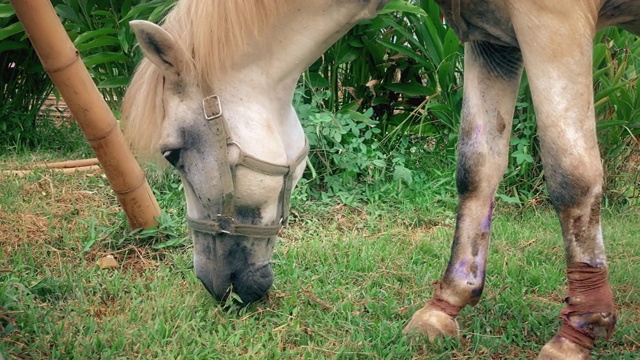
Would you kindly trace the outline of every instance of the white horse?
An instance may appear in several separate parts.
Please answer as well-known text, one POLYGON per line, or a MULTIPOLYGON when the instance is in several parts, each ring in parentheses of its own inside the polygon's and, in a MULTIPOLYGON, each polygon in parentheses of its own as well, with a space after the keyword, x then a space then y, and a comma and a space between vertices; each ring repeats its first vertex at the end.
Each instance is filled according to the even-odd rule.
MULTIPOLYGON (((180 172, 187 202, 187 217, 194 245, 194 263, 196 275, 215 298, 224 300, 232 290, 246 303, 264 297, 274 280, 270 263, 278 231, 287 219, 291 191, 303 172, 308 147, 302 127, 291 105, 298 75, 359 20, 374 17, 389 0, 181 0, 161 27, 141 21, 131 23, 146 57, 135 74, 123 105, 123 126, 135 149, 143 156, 161 155, 180 172)), ((464 104, 460 132, 457 179, 460 203, 450 262, 441 281, 436 284, 433 298, 412 317, 404 332, 425 332, 432 338, 441 335, 456 336, 459 330, 455 318, 462 307, 477 304, 483 289, 494 195, 507 165, 509 139, 517 92, 523 68, 527 71, 536 112, 544 167, 552 203, 558 213, 564 238, 569 291, 561 317, 564 322, 558 334, 541 349, 540 359, 588 359, 596 337, 610 338, 616 319, 600 223, 602 169, 596 139, 591 67, 592 39, 597 29, 614 24, 635 32, 639 30, 640 0, 438 0, 448 23, 465 43, 464 104)))

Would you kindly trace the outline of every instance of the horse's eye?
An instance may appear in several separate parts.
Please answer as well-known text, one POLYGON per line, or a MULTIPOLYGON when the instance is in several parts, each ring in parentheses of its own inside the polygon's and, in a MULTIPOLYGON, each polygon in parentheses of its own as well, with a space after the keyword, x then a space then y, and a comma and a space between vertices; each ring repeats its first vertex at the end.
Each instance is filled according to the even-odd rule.
POLYGON ((174 149, 172 150, 167 150, 162 153, 163 157, 174 167, 178 167, 180 162, 181 156, 181 149, 174 149))

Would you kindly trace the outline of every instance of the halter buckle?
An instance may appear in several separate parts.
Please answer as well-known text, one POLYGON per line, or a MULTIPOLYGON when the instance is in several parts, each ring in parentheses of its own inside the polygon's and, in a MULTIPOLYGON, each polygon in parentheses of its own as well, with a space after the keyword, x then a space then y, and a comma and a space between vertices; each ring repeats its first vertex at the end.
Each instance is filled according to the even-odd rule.
POLYGON ((215 95, 211 95, 203 99, 203 105, 204 115, 207 120, 212 120, 221 117, 223 113, 221 104, 219 96, 215 95))
POLYGON ((235 220, 232 216, 223 215, 221 214, 217 214, 216 218, 220 228, 218 233, 231 234, 232 234, 234 226, 235 220))

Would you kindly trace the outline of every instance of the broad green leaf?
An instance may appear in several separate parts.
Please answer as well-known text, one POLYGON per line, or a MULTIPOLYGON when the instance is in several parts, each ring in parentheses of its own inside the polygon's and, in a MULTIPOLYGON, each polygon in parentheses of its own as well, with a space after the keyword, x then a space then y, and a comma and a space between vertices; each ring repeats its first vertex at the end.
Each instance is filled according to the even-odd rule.
POLYGON ((426 53, 426 49, 415 36, 406 29, 403 25, 398 23, 392 19, 383 16, 382 20, 388 27, 392 27, 394 29, 394 33, 396 32, 401 34, 405 38, 403 39, 407 41, 424 53, 426 53))
POLYGON ((77 49, 82 52, 91 49, 99 47, 112 46, 119 46, 120 43, 118 39, 114 37, 102 37, 83 44, 77 46, 77 49))
POLYGON ((101 37, 109 35, 116 35, 117 31, 115 29, 107 28, 102 28, 104 29, 99 29, 91 31, 88 31, 81 34, 74 40, 74 45, 79 46, 77 45, 82 44, 92 39, 97 37, 101 37))
POLYGON ((596 102, 614 93, 621 88, 622 88, 627 84, 623 83, 620 83, 616 85, 613 85, 596 93, 594 97, 596 102))
POLYGON ((349 63, 355 60, 359 57, 359 52, 357 48, 354 48, 349 46, 345 49, 347 50, 340 53, 341 56, 337 59, 336 63, 339 65, 349 63))
POLYGON ((324 77, 317 73, 311 72, 309 72, 307 78, 309 85, 313 88, 328 88, 329 84, 328 80, 324 78, 324 77))
POLYGON ((73 23, 78 24, 84 24, 84 22, 80 20, 80 19, 73 8, 68 5, 64 4, 60 4, 55 6, 55 9, 58 15, 63 19, 68 20, 73 23))
POLYGON ((83 61, 86 67, 91 67, 99 64, 115 62, 126 62, 128 59, 128 57, 121 53, 109 52, 103 52, 93 55, 89 56, 83 59, 83 61))
POLYGON ((610 66, 608 66, 601 69, 596 70, 593 74, 593 80, 594 82, 599 80, 604 77, 605 78, 606 78, 606 74, 610 71, 610 66))
POLYGON ((462 46, 454 31, 449 28, 445 35, 443 42, 443 58, 447 58, 452 55, 462 52, 462 46))
POLYGON ((363 114, 354 110, 346 109, 342 109, 339 113, 339 114, 346 115, 353 120, 357 122, 361 122, 365 124, 365 125, 371 123, 370 117, 365 114, 363 114))
POLYGON ((115 18, 115 14, 111 11, 99 10, 95 10, 97 11, 93 11, 92 14, 94 16, 101 16, 106 18, 109 19, 115 18))
POLYGON ((431 94, 430 89, 423 85, 418 83, 412 82, 405 83, 398 83, 386 84, 384 87, 392 91, 400 93, 411 97, 415 97, 426 96, 431 94))
POLYGON ((596 129, 601 130, 613 127, 622 126, 626 126, 629 122, 625 120, 609 120, 605 121, 598 121, 596 124, 596 129))
POLYGON ((24 29, 21 23, 19 21, 1 29, 0 30, 0 41, 1 41, 7 38, 20 33, 24 31, 24 29))
POLYGON ((417 6, 412 4, 405 0, 392 0, 384 7, 380 13, 383 14, 391 12, 397 12, 410 13, 419 15, 423 16, 427 16, 427 14, 424 10, 417 6))
POLYGON ((379 38, 381 39, 376 39, 378 43, 382 44, 388 48, 393 50, 401 54, 413 59, 423 66, 428 67, 430 64, 427 59, 421 56, 405 46, 397 44, 387 40, 379 38))
POLYGON ((393 176, 394 180, 399 181, 404 181, 406 184, 411 185, 413 181, 413 174, 411 170, 401 165, 395 165, 393 176))
POLYGON ((15 11, 12 6, 13 5, 7 4, 0 4, 0 18, 7 18, 12 16, 15 15, 15 11))
POLYGON ((23 49, 29 48, 28 44, 24 42, 13 41, 9 40, 5 40, 5 41, 0 42, 0 53, 1 53, 5 51, 9 51, 23 49))
POLYGON ((607 49, 606 50, 606 45, 602 43, 599 43, 594 46, 593 51, 593 62, 594 66, 600 66, 604 61, 607 49))
POLYGON ((97 87, 102 89, 107 88, 125 87, 129 84, 130 78, 127 76, 122 76, 118 77, 115 77, 105 80, 100 83, 99 83, 97 87))

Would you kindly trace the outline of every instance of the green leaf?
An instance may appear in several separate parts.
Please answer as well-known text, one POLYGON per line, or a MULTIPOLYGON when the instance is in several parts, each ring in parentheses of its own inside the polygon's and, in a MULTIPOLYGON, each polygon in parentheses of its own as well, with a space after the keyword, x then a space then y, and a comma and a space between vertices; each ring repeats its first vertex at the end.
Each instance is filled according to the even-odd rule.
POLYGON ((605 121, 598 121, 596 124, 596 128, 599 130, 620 126, 624 126, 628 125, 629 122, 625 120, 609 120, 605 121))
POLYGON ((7 51, 17 50, 22 49, 28 49, 29 47, 28 43, 22 42, 8 40, 7 40, 0 42, 0 53, 7 51))
POLYGON ((599 43, 594 46, 593 51, 593 65, 596 66, 600 66, 604 61, 607 49, 605 44, 601 43, 599 43))
POLYGON ((386 84, 384 87, 392 91, 406 95, 411 97, 415 97, 426 96, 431 94, 430 89, 418 83, 412 82, 405 83, 398 83, 386 84))
POLYGON ((74 45, 77 46, 97 37, 103 37, 109 35, 117 35, 117 30, 110 28, 99 29, 85 32, 78 36, 74 41, 74 45))
POLYGON ((92 49, 102 47, 115 46, 119 46, 120 43, 118 38, 113 37, 102 37, 83 44, 77 46, 77 50, 83 52, 92 49))
POLYGON ((507 195, 499 193, 495 196, 506 203, 513 204, 520 204, 521 202, 519 198, 517 197, 511 197, 507 195))
POLYGON ((80 19, 73 8, 68 5, 64 4, 60 4, 55 6, 55 9, 58 15, 63 19, 69 20, 71 22, 75 24, 83 24, 84 22, 80 20, 80 19))
POLYGON ((155 249, 162 249, 172 247, 179 247, 183 246, 188 243, 190 239, 187 237, 172 237, 171 239, 157 244, 154 244, 153 247, 155 249))
POLYGON ((385 46, 386 47, 415 60, 423 66, 428 67, 431 65, 426 58, 423 57, 418 54, 405 46, 394 43, 385 39, 377 39, 377 42, 385 46))
POLYGON ((0 4, 0 18, 7 18, 12 16, 15 15, 15 11, 13 8, 11 4, 0 4))
POLYGON ((394 168, 393 178, 397 181, 404 181, 406 184, 411 185, 413 181, 413 175, 411 170, 401 165, 396 165, 394 168))
POLYGON ((361 113, 354 110, 348 109, 343 109, 337 113, 347 116, 351 119, 355 121, 364 123, 365 124, 371 124, 370 116, 361 113))
MULTIPOLYGON (((413 46, 424 54, 427 52, 425 48, 415 36, 405 27, 406 25, 402 23, 398 23, 391 18, 386 17, 382 17, 381 20, 387 26, 393 28, 394 34, 398 33, 402 35, 406 41, 407 41, 413 46)), ((400 43, 396 39, 396 43, 400 43)))
POLYGON ((417 6, 412 4, 405 0, 392 0, 384 7, 380 14, 385 14, 391 12, 398 12, 409 13, 427 17, 427 13, 421 8, 417 6))
POLYGON ((328 80, 324 78, 324 77, 317 73, 312 72, 308 72, 307 81, 308 79, 309 85, 313 88, 328 88, 329 84, 328 80))
POLYGON ((107 88, 111 88, 124 87, 128 85, 130 80, 131 79, 127 76, 122 76, 118 77, 115 77, 105 80, 100 83, 99 83, 97 87, 102 89, 107 88))
POLYGON ((24 31, 24 29, 21 23, 19 21, 1 29, 0 30, 0 41, 24 31))
POLYGON ((359 52, 357 48, 349 47, 345 51, 340 54, 341 56, 337 59, 336 64, 339 65, 349 63, 355 60, 359 57, 359 52))
POLYGON ((121 53, 109 52, 103 52, 93 55, 89 56, 83 59, 83 61, 86 67, 92 67, 99 64, 117 62, 126 62, 128 59, 128 57, 121 53))

